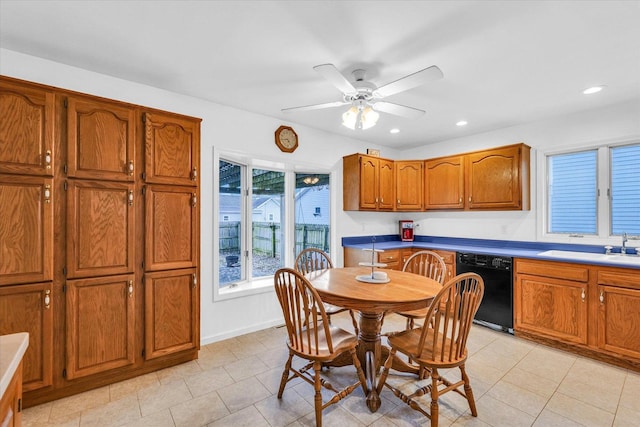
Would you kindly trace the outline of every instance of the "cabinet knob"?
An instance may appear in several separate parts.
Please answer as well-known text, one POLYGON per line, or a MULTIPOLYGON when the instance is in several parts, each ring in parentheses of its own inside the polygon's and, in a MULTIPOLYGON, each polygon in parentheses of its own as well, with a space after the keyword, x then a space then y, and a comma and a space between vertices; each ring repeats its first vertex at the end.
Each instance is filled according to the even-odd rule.
POLYGON ((583 287, 581 293, 581 298, 582 302, 585 302, 586 295, 585 290, 583 287))
POLYGON ((194 273, 192 276, 192 287, 195 288, 197 287, 197 275, 194 273))
POLYGON ((197 168, 193 168, 193 169, 191 173, 191 180, 195 181, 197 178, 197 168))
POLYGON ((127 168, 128 174, 131 176, 133 176, 134 170, 134 164, 132 160, 130 161, 129 162, 127 168))
POLYGON ((463 203, 463 199, 461 196, 459 199, 459 203, 462 204, 463 203))
POLYGON ((599 300, 601 304, 604 304, 604 291, 601 290, 599 296, 599 300))
POLYGON ((44 305, 45 309, 49 309, 50 307, 51 300, 50 295, 51 291, 49 290, 45 290, 44 295, 44 305))
POLYGON ((401 204, 400 199, 397 199, 397 204, 400 205, 401 204))
POLYGON ((129 206, 133 206, 134 196, 133 190, 129 190, 128 197, 128 202, 129 206))
POLYGON ((468 200, 470 204, 472 201, 472 196, 469 196, 468 200))
POLYGON ((191 204, 192 202, 192 207, 195 207, 197 203, 197 197, 196 193, 192 193, 192 197, 191 204))
POLYGON ((128 294, 129 298, 131 298, 133 293, 133 281, 131 280, 129 280, 128 287, 128 294))

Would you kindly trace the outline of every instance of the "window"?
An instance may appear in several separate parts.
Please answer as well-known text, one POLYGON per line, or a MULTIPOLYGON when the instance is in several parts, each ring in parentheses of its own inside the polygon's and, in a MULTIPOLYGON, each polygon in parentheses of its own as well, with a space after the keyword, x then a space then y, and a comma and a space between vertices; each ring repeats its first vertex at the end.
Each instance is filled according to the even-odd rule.
POLYGON ((329 219, 313 216, 315 206, 329 206, 329 175, 312 175, 320 178, 307 185, 304 180, 310 174, 296 174, 275 169, 259 168, 220 158, 218 174, 218 239, 219 243, 218 290, 223 289, 230 291, 236 288, 244 290, 251 288, 253 282, 261 283, 271 278, 277 269, 285 266, 285 261, 293 266, 293 257, 301 250, 309 246, 318 247, 329 252, 329 219), (289 212, 289 225, 287 225, 287 212, 289 212), (286 232, 289 227, 296 232, 286 232))
POLYGON ((640 167, 640 144, 599 147, 595 149, 561 154, 547 155, 547 211, 546 229, 548 234, 567 234, 571 236, 589 236, 604 238, 625 233, 640 234, 640 167))
POLYGON ((304 249, 311 247, 318 248, 328 253, 330 248, 329 247, 330 225, 328 216, 324 217, 320 216, 321 208, 324 207, 325 213, 329 211, 330 196, 329 191, 329 174, 315 174, 313 175, 296 173, 295 220, 295 255, 304 249))

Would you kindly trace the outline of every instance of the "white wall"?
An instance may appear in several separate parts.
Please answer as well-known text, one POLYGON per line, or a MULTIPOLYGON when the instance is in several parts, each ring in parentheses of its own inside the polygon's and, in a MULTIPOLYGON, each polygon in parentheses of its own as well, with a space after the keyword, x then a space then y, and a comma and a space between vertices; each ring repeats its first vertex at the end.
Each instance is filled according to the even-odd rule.
POLYGON ((283 154, 275 147, 272 133, 283 123, 273 118, 243 111, 198 99, 7 50, 0 48, 0 74, 62 88, 202 118, 201 139, 201 341, 206 343, 281 323, 281 314, 275 297, 272 292, 240 298, 214 302, 212 287, 215 268, 213 264, 213 166, 214 150, 241 152, 265 160, 333 172, 331 185, 334 190, 331 202, 334 225, 331 236, 333 257, 337 265, 342 265, 341 237, 347 236, 397 233, 399 219, 413 219, 418 226, 416 234, 426 235, 521 240, 535 240, 536 214, 536 189, 535 150, 556 149, 602 141, 613 141, 640 136, 640 107, 637 103, 620 105, 562 118, 515 127, 398 152, 385 147, 379 147, 291 123, 300 137, 300 146, 294 154, 283 154), (365 148, 383 148, 387 157, 398 159, 421 159, 516 143, 522 141, 532 146, 532 210, 525 212, 458 212, 390 213, 342 212, 342 180, 341 157, 356 152, 365 152, 365 148))

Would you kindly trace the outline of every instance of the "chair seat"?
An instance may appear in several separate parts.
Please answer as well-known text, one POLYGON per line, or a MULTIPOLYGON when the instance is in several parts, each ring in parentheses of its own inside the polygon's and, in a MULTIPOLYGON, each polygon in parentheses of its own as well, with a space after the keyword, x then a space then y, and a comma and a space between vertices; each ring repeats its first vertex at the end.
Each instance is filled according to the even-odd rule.
POLYGON ((330 315, 334 315, 343 312, 348 311, 349 309, 342 307, 337 306, 330 304, 324 303, 324 306, 326 314, 330 316, 330 315))
POLYGON ((467 357, 467 349, 465 348, 461 357, 452 356, 450 353, 451 348, 456 346, 451 346, 451 340, 447 339, 444 346, 443 353, 440 346, 436 349, 434 358, 434 352, 432 348, 433 338, 433 331, 430 327, 426 334, 425 344, 420 358, 417 356, 419 352, 419 343, 422 332, 422 328, 416 328, 399 332, 388 337, 388 342, 391 347, 411 357, 412 361, 426 367, 444 368, 457 366, 464 362, 467 357))
MULTIPOLYGON (((311 341, 311 348, 307 348, 306 342, 303 343, 303 347, 300 351, 296 350, 288 341, 287 346, 296 354, 306 358, 321 361, 330 361, 342 353, 356 347, 358 343, 358 338, 353 334, 345 330, 335 326, 329 326, 333 347, 333 353, 329 352, 328 344, 321 328, 318 335, 318 343, 316 348, 315 342, 311 341)), ((316 331, 312 328, 308 330, 306 328, 302 333, 306 336, 308 332, 312 337, 316 331)))
POLYGON ((428 313, 428 308, 423 308, 421 309, 414 310, 410 311, 398 312, 396 313, 398 314, 405 317, 413 319, 424 318, 428 313))

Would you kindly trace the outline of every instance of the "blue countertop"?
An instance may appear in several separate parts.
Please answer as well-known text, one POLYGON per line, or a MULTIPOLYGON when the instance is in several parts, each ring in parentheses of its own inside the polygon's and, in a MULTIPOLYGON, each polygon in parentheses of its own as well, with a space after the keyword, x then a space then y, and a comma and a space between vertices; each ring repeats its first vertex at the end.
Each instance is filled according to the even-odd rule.
MULTIPOLYGON (((574 258, 569 255, 565 257, 541 255, 541 253, 551 250, 589 253, 598 254, 604 254, 603 246, 537 242, 511 241, 480 239, 452 238, 428 236, 416 236, 413 242, 401 242, 398 235, 378 235, 380 236, 368 236, 346 237, 342 238, 342 247, 365 249, 372 247, 372 239, 375 237, 375 249, 386 250, 408 248, 437 249, 460 252, 469 252, 481 254, 568 262, 584 264, 599 265, 636 269, 640 269, 640 256, 637 262, 626 262, 622 263, 607 259, 599 260, 589 260, 574 258)), ((628 255, 628 257, 636 257, 636 255, 628 255)))

